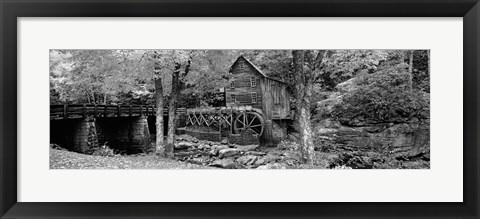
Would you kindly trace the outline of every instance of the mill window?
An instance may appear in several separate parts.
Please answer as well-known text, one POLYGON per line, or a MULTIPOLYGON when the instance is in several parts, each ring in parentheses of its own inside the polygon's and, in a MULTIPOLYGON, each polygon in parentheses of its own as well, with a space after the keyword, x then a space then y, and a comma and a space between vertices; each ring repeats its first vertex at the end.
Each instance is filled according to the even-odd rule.
POLYGON ((257 93, 252 92, 251 95, 251 103, 257 103, 257 93))
POLYGON ((236 95, 235 94, 231 94, 231 96, 232 102, 236 102, 236 95))
POLYGON ((230 88, 232 89, 236 88, 235 87, 234 81, 231 81, 230 84, 230 88))
POLYGON ((256 87, 256 78, 255 77, 251 77, 250 80, 251 87, 256 87))
POLYGON ((239 63, 239 69, 243 70, 246 69, 246 64, 244 62, 240 62, 242 63, 239 63))

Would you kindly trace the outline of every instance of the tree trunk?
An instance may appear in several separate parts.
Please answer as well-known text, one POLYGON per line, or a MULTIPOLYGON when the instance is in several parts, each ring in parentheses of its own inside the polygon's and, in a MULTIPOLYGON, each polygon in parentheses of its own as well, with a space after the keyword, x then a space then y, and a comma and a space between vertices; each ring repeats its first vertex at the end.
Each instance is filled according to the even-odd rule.
POLYGON ((310 117, 310 99, 312 94, 313 84, 312 70, 304 70, 305 51, 292 50, 294 70, 295 93, 294 94, 297 101, 296 116, 298 126, 301 138, 300 142, 301 162, 309 164, 313 164, 314 160, 314 149, 310 117))
POLYGON ((90 95, 87 91, 86 93, 87 101, 90 105, 91 104, 90 95))
POLYGON ((165 153, 167 157, 173 157, 174 144, 175 140, 176 120, 176 115, 177 101, 179 93, 179 85, 180 87, 179 78, 180 69, 181 65, 179 63, 175 63, 175 67, 174 71, 172 75, 172 89, 169 102, 168 119, 168 129, 167 140, 166 144, 165 153))
POLYGON ((106 105, 107 103, 107 95, 108 94, 104 93, 103 104, 106 105))
POLYGON ((304 106, 297 107, 298 119, 298 124, 301 131, 300 135, 301 137, 301 146, 302 162, 312 165, 314 162, 314 158, 315 156, 314 151, 314 147, 312 133, 310 118, 311 118, 309 106, 308 108, 304 106))
POLYGON ((95 92, 92 91, 92 102, 95 104, 96 103, 95 92))
POLYGON ((410 51, 409 58, 408 77, 409 77, 408 80, 408 86, 409 90, 412 90, 413 84, 413 54, 414 50, 410 51))
POLYGON ((164 131, 163 110, 164 106, 163 99, 163 89, 162 80, 161 78, 157 78, 156 80, 155 78, 155 89, 156 95, 155 93, 156 101, 156 154, 163 156, 165 151, 164 144, 164 131))
MULTIPOLYGON (((160 68, 157 62, 154 63, 155 85, 155 92, 156 114, 156 151, 155 153, 160 156, 165 156, 164 137, 164 128, 163 111, 164 107, 163 94, 163 87, 162 80, 159 74, 160 70, 160 68)), ((157 56, 155 52, 154 55, 154 60, 156 60, 157 56)))

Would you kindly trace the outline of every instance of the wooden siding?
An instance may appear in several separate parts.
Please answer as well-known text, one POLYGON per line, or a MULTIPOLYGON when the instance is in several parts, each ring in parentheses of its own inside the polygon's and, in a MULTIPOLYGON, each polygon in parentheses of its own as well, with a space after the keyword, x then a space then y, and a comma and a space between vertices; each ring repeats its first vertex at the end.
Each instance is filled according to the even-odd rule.
POLYGON ((232 67, 231 72, 232 70, 233 77, 234 89, 229 86, 225 88, 226 98, 226 106, 244 105, 248 105, 258 109, 262 109, 262 92, 261 88, 262 76, 256 72, 256 70, 251 66, 243 59, 239 59, 232 67), (257 102, 252 104, 251 97, 251 93, 257 93, 257 102), (251 87, 251 78, 255 78, 255 87, 251 87), (231 96, 233 93, 236 97, 237 102, 235 104, 231 96), (239 67, 243 62, 244 67, 243 69, 239 67))
POLYGON ((290 109, 290 94, 287 90, 286 85, 277 81, 266 78, 264 78, 261 84, 263 104, 263 111, 267 118, 276 119, 285 119, 289 117, 290 109))

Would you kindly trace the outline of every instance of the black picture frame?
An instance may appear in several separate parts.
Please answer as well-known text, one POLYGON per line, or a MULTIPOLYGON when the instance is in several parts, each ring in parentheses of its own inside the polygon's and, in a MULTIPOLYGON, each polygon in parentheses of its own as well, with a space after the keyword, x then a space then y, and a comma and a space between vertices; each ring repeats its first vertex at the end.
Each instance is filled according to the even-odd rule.
POLYGON ((62 218, 75 217, 79 218, 146 217, 184 218, 189 217, 218 218, 265 218, 299 218, 304 217, 325 218, 479 218, 479 169, 479 122, 478 111, 480 44, 480 5, 478 0, 294 0, 259 0, 255 1, 221 0, 145 0, 141 1, 129 0, 110 1, 106 0, 93 1, 89 0, 0 0, 1 25, 0 124, 1 187, 0 210, 1 218, 55 217, 62 218), (31 203, 17 202, 17 39, 17 17, 162 17, 172 17, 304 17, 463 17, 463 80, 464 104, 463 108, 464 140, 463 191, 464 202, 458 203, 31 203))

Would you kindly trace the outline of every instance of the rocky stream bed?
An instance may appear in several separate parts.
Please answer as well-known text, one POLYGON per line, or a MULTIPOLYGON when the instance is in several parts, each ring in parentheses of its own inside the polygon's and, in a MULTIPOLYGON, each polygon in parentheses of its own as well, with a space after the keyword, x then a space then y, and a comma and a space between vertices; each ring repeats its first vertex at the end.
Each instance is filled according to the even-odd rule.
POLYGON ((275 150, 272 148, 261 148, 257 145, 243 145, 229 144, 227 138, 220 142, 216 142, 201 140, 195 138, 187 135, 183 135, 176 138, 174 157, 178 160, 199 165, 216 167, 228 169, 284 169, 298 165, 298 154, 292 151, 287 151, 275 150))
POLYGON ((231 144, 225 139, 221 142, 215 142, 200 140, 187 135, 182 135, 177 138, 175 145, 175 159, 180 161, 198 165, 230 169, 302 169, 306 168, 319 169, 373 169, 406 168, 410 169, 415 168, 429 168, 430 154, 422 152, 409 156, 385 153, 374 148, 341 146, 335 147, 335 149, 322 147, 316 148, 316 159, 313 166, 304 165, 299 162, 300 154, 298 148, 298 144, 293 141, 285 140, 275 147, 260 147, 257 145, 246 145, 246 146, 231 144))

